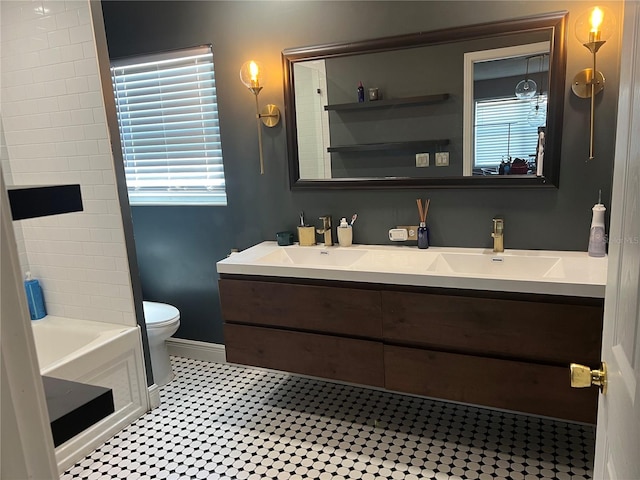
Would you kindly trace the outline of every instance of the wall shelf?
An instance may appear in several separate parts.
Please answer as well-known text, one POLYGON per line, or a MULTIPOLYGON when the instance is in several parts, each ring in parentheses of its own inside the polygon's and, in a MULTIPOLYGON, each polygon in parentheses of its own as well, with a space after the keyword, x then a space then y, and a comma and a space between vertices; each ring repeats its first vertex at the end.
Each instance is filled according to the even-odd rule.
POLYGON ((436 140, 413 141, 397 142, 391 142, 335 146, 328 147, 327 151, 331 153, 337 153, 383 151, 418 151, 448 145, 451 141, 447 139, 440 139, 436 140))
POLYGON ((354 103, 334 104, 327 105, 323 108, 327 111, 356 110, 395 107, 402 107, 426 105, 446 101, 451 95, 447 93, 439 94, 411 97, 372 101, 354 103))
POLYGON ((7 188, 12 215, 12 220, 19 220, 75 212, 83 211, 80 184, 72 184, 70 185, 46 186, 10 186, 7 188))

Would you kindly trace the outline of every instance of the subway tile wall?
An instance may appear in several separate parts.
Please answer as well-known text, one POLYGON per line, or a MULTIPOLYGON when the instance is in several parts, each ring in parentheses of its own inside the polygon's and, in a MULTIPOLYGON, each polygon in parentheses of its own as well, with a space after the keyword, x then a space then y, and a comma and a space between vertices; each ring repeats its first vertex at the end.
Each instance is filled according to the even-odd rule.
POLYGON ((7 185, 80 184, 85 212, 19 221, 15 225, 22 269, 29 270, 41 281, 49 314, 60 316, 130 325, 136 325, 126 249, 100 81, 88 0, 0 1, 0 92, 3 141, 0 146, 3 171, 7 185))

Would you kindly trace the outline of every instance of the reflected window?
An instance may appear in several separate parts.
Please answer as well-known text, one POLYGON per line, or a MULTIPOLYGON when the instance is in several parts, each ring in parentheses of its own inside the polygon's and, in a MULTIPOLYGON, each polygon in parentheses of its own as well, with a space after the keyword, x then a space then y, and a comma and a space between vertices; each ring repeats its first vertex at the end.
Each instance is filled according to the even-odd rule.
POLYGON ((546 122, 547 96, 543 94, 531 99, 522 100, 515 97, 495 99, 475 100, 474 141, 474 174, 509 174, 504 171, 504 164, 519 159, 526 163, 527 171, 523 171, 524 165, 519 161, 519 171, 510 173, 527 174, 535 174, 540 134, 546 122))

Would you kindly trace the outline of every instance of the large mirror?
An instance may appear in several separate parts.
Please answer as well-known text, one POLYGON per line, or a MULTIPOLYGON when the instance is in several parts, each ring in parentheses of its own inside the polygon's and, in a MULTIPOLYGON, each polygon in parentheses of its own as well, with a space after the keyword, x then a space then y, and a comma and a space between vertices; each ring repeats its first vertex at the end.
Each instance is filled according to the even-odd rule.
POLYGON ((533 17, 343 44, 333 44, 285 49, 282 54, 285 73, 285 102, 291 188, 472 187, 558 186, 565 76, 565 11, 533 17))

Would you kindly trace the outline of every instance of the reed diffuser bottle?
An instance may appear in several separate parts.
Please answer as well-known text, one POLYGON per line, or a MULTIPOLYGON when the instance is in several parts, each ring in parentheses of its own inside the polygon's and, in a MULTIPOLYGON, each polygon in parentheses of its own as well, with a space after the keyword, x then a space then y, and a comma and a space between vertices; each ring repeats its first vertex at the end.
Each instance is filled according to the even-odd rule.
POLYGON ((418 230, 418 248, 425 249, 429 247, 429 232, 426 223, 427 216, 430 203, 430 199, 426 199, 424 206, 422 204, 422 199, 417 199, 416 202, 417 203, 420 222, 418 230))

